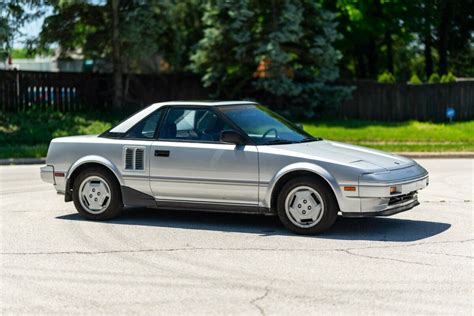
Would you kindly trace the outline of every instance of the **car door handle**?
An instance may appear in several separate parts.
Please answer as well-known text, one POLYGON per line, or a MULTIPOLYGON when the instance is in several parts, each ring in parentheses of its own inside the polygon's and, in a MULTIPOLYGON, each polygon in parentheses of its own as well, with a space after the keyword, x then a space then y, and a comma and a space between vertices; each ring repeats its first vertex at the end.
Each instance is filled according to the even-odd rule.
POLYGON ((155 150, 154 154, 156 158, 157 157, 169 157, 170 155, 170 151, 166 150, 155 150))

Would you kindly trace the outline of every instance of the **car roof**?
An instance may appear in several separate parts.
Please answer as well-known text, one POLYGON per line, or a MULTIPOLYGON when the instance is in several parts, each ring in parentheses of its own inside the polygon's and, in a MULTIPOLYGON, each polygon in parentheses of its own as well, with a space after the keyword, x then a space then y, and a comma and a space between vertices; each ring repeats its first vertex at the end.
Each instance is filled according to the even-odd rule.
POLYGON ((169 101, 163 102, 155 103, 151 105, 136 113, 127 119, 111 129, 109 132, 114 133, 124 133, 126 132, 137 123, 158 109, 165 106, 197 106, 210 107, 232 105, 257 104, 256 102, 250 101, 169 101))
POLYGON ((186 100, 182 101, 173 101, 161 102, 153 104, 152 106, 156 105, 159 107, 167 105, 188 105, 209 106, 213 106, 234 105, 253 104, 257 104, 256 102, 252 101, 229 101, 209 100, 186 100))

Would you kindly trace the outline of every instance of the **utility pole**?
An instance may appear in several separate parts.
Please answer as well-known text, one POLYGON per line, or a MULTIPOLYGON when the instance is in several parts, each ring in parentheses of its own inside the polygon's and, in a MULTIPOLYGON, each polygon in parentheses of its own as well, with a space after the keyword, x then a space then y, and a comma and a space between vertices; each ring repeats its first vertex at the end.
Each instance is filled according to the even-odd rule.
POLYGON ((111 0, 112 14, 112 35, 113 57, 113 79, 114 83, 113 98, 113 106, 118 109, 122 107, 123 103, 122 63, 121 58, 120 47, 119 20, 119 0, 111 0))

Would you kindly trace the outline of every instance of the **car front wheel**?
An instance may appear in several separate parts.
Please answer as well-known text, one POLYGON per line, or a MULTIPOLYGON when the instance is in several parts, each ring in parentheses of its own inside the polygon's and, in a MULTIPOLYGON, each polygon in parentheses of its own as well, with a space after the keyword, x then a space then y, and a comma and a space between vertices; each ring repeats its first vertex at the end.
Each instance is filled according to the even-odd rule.
POLYGON ((76 178, 73 185, 73 198, 75 206, 79 214, 88 219, 95 220, 105 220, 113 218, 117 216, 122 212, 123 206, 120 189, 120 187, 113 175, 106 171, 99 168, 93 168, 82 171, 76 178))
POLYGON ((300 177, 291 180, 284 185, 278 197, 277 213, 281 221, 289 230, 298 234, 315 234, 320 233, 330 228, 335 222, 337 218, 338 208, 337 202, 330 188, 320 180, 309 177, 300 177))

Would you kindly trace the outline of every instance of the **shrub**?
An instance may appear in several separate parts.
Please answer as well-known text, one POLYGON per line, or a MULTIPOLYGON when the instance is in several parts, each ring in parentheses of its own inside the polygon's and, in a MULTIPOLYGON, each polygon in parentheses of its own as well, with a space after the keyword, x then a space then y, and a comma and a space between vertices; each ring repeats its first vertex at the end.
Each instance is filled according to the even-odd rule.
POLYGON ((430 77, 429 78, 428 82, 433 84, 435 83, 439 83, 440 81, 440 76, 436 73, 432 73, 430 77))
POLYGON ((418 85, 422 84, 422 82, 419 77, 418 77, 416 73, 414 73, 411 77, 408 83, 414 85, 418 85))
POLYGON ((447 83, 456 82, 456 77, 451 73, 453 72, 448 72, 448 74, 444 74, 441 78, 440 82, 443 83, 447 83))
POLYGON ((48 144, 52 138, 64 136, 86 134, 98 134, 110 128, 114 119, 110 117, 106 118, 106 114, 92 113, 62 113, 57 111, 34 109, 34 108, 23 112, 11 113, 0 112, 0 146, 15 145, 19 144, 26 145, 48 144))
POLYGON ((378 76, 377 80, 379 83, 392 84, 396 82, 395 78, 392 73, 388 71, 384 71, 383 73, 378 76))

